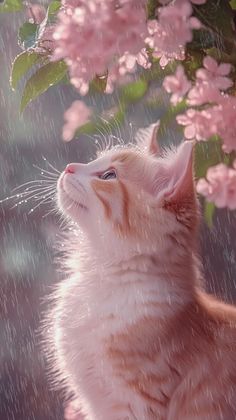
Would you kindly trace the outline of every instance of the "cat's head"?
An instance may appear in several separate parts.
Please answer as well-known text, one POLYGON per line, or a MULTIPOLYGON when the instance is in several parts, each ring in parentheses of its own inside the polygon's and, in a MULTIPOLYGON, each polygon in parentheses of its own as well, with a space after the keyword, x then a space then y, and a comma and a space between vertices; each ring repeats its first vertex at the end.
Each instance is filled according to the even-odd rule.
POLYGON ((144 131, 136 145, 130 147, 114 148, 107 151, 92 162, 86 164, 76 163, 69 164, 61 175, 58 182, 58 204, 63 213, 76 222, 85 233, 93 240, 97 247, 112 249, 114 243, 127 253, 126 244, 131 248, 142 252, 149 247, 154 248, 161 245, 166 235, 177 235, 180 231, 194 238, 198 219, 198 209, 194 186, 193 173, 193 144, 189 142, 184 142, 176 149, 169 150, 161 153, 156 140, 157 124, 144 131))

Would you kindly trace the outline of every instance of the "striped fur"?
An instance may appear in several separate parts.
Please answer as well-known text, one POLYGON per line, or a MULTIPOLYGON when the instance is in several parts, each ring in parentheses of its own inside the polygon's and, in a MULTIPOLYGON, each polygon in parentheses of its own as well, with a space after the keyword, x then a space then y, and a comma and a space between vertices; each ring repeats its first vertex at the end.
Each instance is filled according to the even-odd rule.
POLYGON ((50 314, 52 333, 50 346, 54 349, 54 367, 66 385, 69 393, 73 393, 75 400, 65 413, 66 419, 109 420, 230 420, 236 419, 236 309, 205 294, 200 287, 201 279, 200 265, 196 256, 199 213, 192 174, 192 156, 191 145, 182 145, 179 149, 160 156, 149 154, 135 147, 122 150, 112 150, 87 165, 73 164, 73 171, 62 174, 58 183, 58 203, 62 211, 80 226, 81 235, 77 242, 70 238, 65 264, 71 269, 67 277, 58 287, 53 308, 50 314), (117 179, 101 180, 100 174, 110 168, 115 168, 117 179))

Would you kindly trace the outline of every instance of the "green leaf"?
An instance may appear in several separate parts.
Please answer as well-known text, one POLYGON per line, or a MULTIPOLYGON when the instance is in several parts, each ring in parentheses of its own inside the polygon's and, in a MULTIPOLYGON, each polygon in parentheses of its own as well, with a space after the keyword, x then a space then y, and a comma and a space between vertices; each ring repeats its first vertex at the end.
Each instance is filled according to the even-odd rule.
POLYGON ((55 16, 59 10, 61 6, 61 2, 57 0, 53 0, 55 1, 52 1, 48 7, 48 17, 50 18, 55 16))
POLYGON ((6 0, 1 4, 0 5, 0 13, 15 12, 21 11, 23 8, 23 1, 21 0, 6 0))
POLYGON ((67 67, 63 60, 58 62, 51 62, 40 68, 27 82, 23 92, 20 108, 20 113, 22 113, 27 105, 33 100, 46 91, 50 87, 56 84, 62 80, 65 75, 67 71, 67 67))
POLYGON ((230 3, 231 8, 234 10, 236 10, 236 0, 231 0, 230 3))
POLYGON ((207 224, 209 228, 212 228, 213 224, 213 219, 215 211, 216 208, 214 203, 210 202, 207 202, 205 199, 204 202, 204 219, 207 224))
POLYGON ((31 48, 35 46, 37 42, 38 30, 39 25, 33 23, 27 22, 26 22, 20 27, 19 31, 18 36, 19 43, 22 48, 26 50, 26 49, 31 48))
POLYGON ((16 87, 18 82, 31 67, 37 62, 38 62, 41 57, 37 53, 28 51, 25 51, 18 55, 17 55, 13 62, 11 71, 10 82, 11 88, 14 90, 16 87))
POLYGON ((142 98, 145 94, 147 90, 148 86, 147 82, 143 79, 140 79, 140 80, 130 83, 125 86, 121 89, 121 98, 125 103, 129 103, 136 102, 142 98))

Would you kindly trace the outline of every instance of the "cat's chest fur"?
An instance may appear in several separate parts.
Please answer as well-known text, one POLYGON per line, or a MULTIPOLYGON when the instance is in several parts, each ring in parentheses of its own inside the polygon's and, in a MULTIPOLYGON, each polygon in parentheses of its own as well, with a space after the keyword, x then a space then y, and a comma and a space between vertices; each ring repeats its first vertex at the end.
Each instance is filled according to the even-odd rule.
POLYGON ((68 374, 68 381, 81 397, 90 402, 87 407, 89 418, 116 420, 135 419, 137 414, 139 420, 146 419, 160 419, 165 416, 171 394, 179 381, 178 377, 168 364, 161 349, 160 343, 154 342, 158 328, 157 321, 163 311, 167 310, 163 301, 165 290, 162 286, 162 293, 158 290, 157 273, 150 273, 142 267, 138 269, 121 267, 108 273, 85 272, 66 281, 61 287, 61 297, 57 311, 62 315, 57 318, 58 349, 59 361, 63 360, 63 368, 68 374), (142 334, 145 329, 147 334, 142 334))

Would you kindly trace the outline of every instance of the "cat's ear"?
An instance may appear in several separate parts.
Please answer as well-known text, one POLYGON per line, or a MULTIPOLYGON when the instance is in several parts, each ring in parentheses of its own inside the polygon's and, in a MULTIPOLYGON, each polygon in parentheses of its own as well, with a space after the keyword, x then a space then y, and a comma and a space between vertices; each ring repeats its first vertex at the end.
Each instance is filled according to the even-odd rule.
POLYGON ((184 141, 178 148, 176 151, 165 158, 165 165, 163 168, 162 173, 159 172, 156 187, 156 197, 164 202, 164 206, 177 212, 181 208, 189 208, 196 204, 195 190, 194 187, 193 164, 193 149, 194 143, 190 141, 184 141))
POLYGON ((160 124, 160 123, 159 119, 156 123, 152 124, 146 128, 142 129, 139 129, 136 135, 135 139, 138 146, 140 150, 147 154, 155 155, 159 155, 160 153, 160 148, 158 144, 157 135, 160 124))
POLYGON ((168 181, 165 193, 165 198, 177 200, 179 196, 191 194, 193 191, 194 186, 193 177, 193 147, 194 143, 190 141, 184 141, 178 148, 174 158, 172 162, 170 162, 168 170, 168 181))
POLYGON ((193 149, 194 143, 189 141, 184 141, 178 148, 176 152, 170 154, 167 158, 164 166, 162 172, 159 172, 159 179, 156 185, 156 196, 158 200, 158 205, 174 214, 177 220, 183 225, 194 232, 198 225, 199 215, 194 183, 193 164, 193 149))

